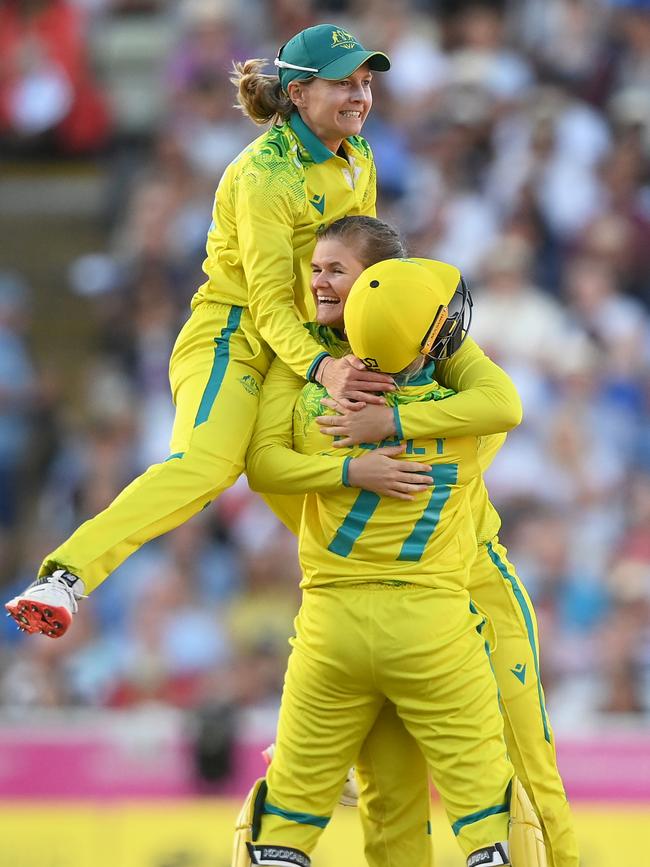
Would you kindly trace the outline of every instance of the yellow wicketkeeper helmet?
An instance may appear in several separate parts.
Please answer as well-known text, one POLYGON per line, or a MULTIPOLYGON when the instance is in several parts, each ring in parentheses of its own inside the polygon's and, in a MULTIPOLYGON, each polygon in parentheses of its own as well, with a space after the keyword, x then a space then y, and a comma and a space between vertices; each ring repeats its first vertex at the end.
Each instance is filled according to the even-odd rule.
POLYGON ((472 298, 458 268, 443 262, 420 258, 383 260, 366 269, 355 282, 348 297, 344 313, 346 334, 354 354, 370 368, 397 374, 422 354, 438 360, 446 359, 461 346, 471 322, 472 298))

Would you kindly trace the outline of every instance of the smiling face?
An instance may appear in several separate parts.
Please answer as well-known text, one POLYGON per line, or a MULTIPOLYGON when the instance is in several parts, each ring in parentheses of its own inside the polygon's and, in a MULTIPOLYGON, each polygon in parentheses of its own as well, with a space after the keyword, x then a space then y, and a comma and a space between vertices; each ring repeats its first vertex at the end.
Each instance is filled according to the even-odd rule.
POLYGON ((334 81, 318 78, 292 82, 289 86, 289 94, 304 121, 320 140, 333 152, 337 151, 343 139, 359 134, 372 105, 371 79, 372 75, 367 64, 363 64, 347 78, 334 81))
POLYGON ((359 260, 355 252, 338 239, 324 239, 317 242, 312 258, 312 278, 311 287, 317 311, 316 319, 319 324, 343 330, 344 326, 343 314, 346 301, 353 284, 365 268, 364 263, 359 260))

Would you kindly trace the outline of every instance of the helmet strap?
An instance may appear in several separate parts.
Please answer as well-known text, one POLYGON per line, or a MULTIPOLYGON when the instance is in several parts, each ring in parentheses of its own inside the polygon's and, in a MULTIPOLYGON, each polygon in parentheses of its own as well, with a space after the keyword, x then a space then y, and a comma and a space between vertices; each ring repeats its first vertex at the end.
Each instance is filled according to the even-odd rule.
POLYGON ((448 306, 440 306, 422 342, 420 352, 424 355, 428 355, 431 351, 440 332, 448 317, 448 306))

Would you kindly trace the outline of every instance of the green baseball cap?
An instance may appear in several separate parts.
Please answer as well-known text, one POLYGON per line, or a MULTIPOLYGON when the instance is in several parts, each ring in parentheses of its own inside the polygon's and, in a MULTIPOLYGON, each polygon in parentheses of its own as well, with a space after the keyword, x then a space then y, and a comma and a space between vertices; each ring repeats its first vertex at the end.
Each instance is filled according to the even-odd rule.
POLYGON ((350 32, 333 24, 321 24, 305 29, 297 34, 281 47, 274 62, 278 70, 281 86, 285 91, 290 81, 317 77, 329 80, 340 80, 350 75, 361 65, 368 62, 371 70, 386 71, 390 68, 390 61, 387 55, 382 52, 366 50, 350 32))

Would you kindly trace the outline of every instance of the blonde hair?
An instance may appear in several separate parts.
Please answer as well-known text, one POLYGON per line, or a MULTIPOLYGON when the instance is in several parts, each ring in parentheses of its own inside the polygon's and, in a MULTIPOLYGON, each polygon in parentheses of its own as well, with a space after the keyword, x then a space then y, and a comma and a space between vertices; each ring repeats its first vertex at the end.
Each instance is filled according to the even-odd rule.
POLYGON ((393 375, 398 386, 405 386, 420 373, 430 359, 420 353, 413 361, 397 374, 393 375))
POLYGON ((230 80, 237 90, 237 102, 235 107, 240 109, 245 115, 258 125, 264 125, 271 122, 277 124, 286 121, 293 110, 294 106, 287 94, 282 89, 279 79, 276 75, 269 75, 262 72, 268 61, 257 58, 247 60, 242 63, 234 61, 232 65, 233 71, 230 80))

